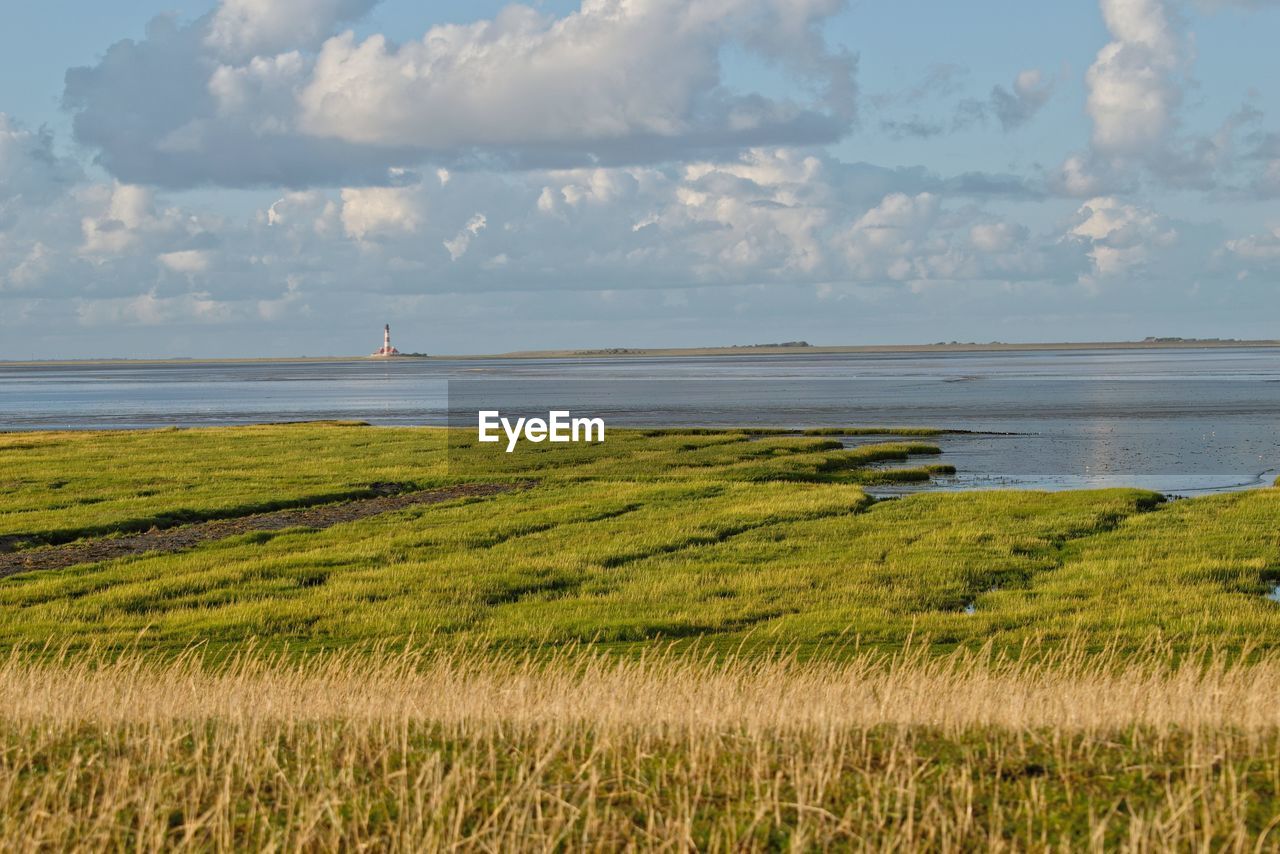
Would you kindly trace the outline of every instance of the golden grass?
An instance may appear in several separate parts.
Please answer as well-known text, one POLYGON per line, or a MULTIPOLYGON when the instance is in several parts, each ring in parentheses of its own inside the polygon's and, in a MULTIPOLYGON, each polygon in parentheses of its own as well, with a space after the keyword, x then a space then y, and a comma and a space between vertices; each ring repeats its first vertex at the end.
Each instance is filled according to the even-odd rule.
POLYGON ((934 727, 949 731, 977 726, 1017 728, 1056 727, 1093 732, 1138 726, 1165 728, 1230 727, 1255 731, 1280 727, 1280 655, 1252 661, 1207 651, 1176 659, 1154 645, 1148 653, 1090 653, 1070 642, 1045 654, 1009 656, 983 651, 936 655, 923 643, 894 655, 870 652, 839 660, 797 660, 787 655, 722 658, 695 652, 651 651, 623 659, 583 647, 532 656, 478 652, 347 652, 296 659, 248 652, 209 666, 196 649, 172 659, 137 654, 99 658, 79 653, 50 658, 15 649, 0 668, 1 719, 11 722, 130 724, 204 719, 246 725, 280 721, 433 722, 447 724, 587 724, 596 727, 734 728, 749 732, 897 725, 934 727))
POLYGON ((247 653, 211 666, 194 651, 177 658, 11 655, 0 668, 0 850, 201 849, 341 850, 760 849, 835 847, 871 850, 1004 848, 1251 849, 1271 846, 1280 782, 1280 658, 1202 654, 1176 659, 1158 647, 1140 655, 1087 654, 1070 644, 1043 655, 863 653, 828 661, 652 652, 627 660, 577 649, 538 659, 488 653, 347 653, 301 659, 247 653))

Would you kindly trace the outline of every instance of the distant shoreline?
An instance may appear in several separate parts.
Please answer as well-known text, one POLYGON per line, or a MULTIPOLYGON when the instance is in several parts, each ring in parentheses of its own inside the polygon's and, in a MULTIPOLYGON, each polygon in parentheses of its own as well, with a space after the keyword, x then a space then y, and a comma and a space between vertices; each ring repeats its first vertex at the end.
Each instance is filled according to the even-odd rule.
POLYGON ((617 348, 520 351, 486 354, 439 354, 385 358, 361 356, 206 358, 121 358, 46 360, 0 360, 0 366, 11 367, 135 364, 241 364, 266 363, 377 362, 609 358, 623 359, 634 358, 763 355, 806 355, 877 354, 952 352, 1012 352, 1113 350, 1262 349, 1280 347, 1280 340, 1177 339, 1165 340, 1111 342, 989 343, 939 343, 931 344, 804 346, 757 346, 749 345, 691 348, 617 348))

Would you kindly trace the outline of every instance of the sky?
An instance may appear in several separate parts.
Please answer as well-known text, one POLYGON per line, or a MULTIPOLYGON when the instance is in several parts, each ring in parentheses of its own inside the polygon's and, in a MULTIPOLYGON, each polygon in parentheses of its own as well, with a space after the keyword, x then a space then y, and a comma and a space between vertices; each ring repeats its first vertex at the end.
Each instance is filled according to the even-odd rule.
POLYGON ((438 353, 744 344, 802 340, 817 344, 1130 340, 1150 336, 1280 339, 1280 0, 974 0, 595 0, 509 4, 477 0, 48 0, 6 8, 0 34, 0 359, 345 355, 373 351, 387 322, 401 351, 438 353))

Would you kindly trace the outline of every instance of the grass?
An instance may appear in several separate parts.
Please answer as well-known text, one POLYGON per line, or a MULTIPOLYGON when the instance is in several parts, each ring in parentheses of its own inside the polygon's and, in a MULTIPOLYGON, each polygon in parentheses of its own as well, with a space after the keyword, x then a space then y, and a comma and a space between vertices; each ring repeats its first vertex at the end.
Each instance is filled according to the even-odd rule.
POLYGON ((145 530, 153 526, 237 515, 368 495, 370 482, 415 481, 424 486, 444 484, 443 437, 404 431, 377 432, 354 425, 337 423, 301 427, 263 426, 222 430, 154 430, 99 433, 0 433, 0 536, 29 544, 69 541, 80 537, 145 530))
POLYGON ((1280 580, 1280 489, 1168 502, 1146 491, 928 493, 877 502, 867 491, 879 481, 925 478, 945 468, 928 436, 883 434, 884 441, 844 448, 838 436, 772 431, 612 431, 603 446, 525 446, 510 456, 443 431, 331 424, 110 433, 0 434, 0 549, 56 548, 62 542, 368 495, 378 482, 426 488, 464 482, 533 482, 518 492, 399 510, 325 528, 246 533, 189 549, 0 577, 0 850, 697 849, 1273 850, 1280 805, 1280 605, 1267 597, 1280 580))
MULTIPOLYGON (((856 482, 863 466, 879 461, 906 460, 910 454, 937 454, 937 447, 919 442, 890 442, 843 451, 839 442, 759 431, 612 431, 608 444, 591 446, 524 446, 512 455, 490 453, 494 448, 456 437, 451 448, 441 429, 374 429, 356 422, 298 425, 266 425, 242 428, 176 429, 84 433, 0 434, 0 536, 24 546, 65 542, 81 537, 138 531, 158 526, 362 497, 374 482, 408 483, 423 488, 470 480, 536 477, 560 481, 588 479, 687 479, 698 474, 719 479, 770 479, 856 482)), ((859 435, 900 435, 894 431, 870 431, 859 435)))
POLYGON ((1067 643, 1045 659, 1009 660, 984 651, 942 657, 911 651, 891 657, 865 652, 843 661, 748 657, 719 658, 654 650, 635 660, 602 656, 583 649, 564 650, 549 661, 521 656, 360 652, 295 661, 246 652, 234 661, 210 664, 195 651, 172 658, 65 656, 41 664, 13 654, 0 671, 0 839, 4 850, 410 850, 699 849, 728 851, 835 847, 874 850, 1263 850, 1273 846, 1280 817, 1280 661, 1271 656, 1246 664, 1201 649, 1200 664, 1169 665, 1167 651, 1154 647, 1138 655, 1087 655, 1067 643))
POLYGON ((1139 647, 1155 634, 1183 646, 1209 639, 1233 649, 1252 642, 1268 649, 1280 639, 1280 605, 1265 597, 1280 580, 1280 490, 1261 490, 1172 503, 1143 491, 930 493, 876 503, 864 489, 879 478, 928 477, 929 467, 881 468, 938 449, 913 439, 842 449, 834 438, 736 432, 613 432, 602 446, 524 446, 514 454, 447 441, 442 430, 309 425, 204 430, 0 435, 5 479, 18 486, 0 494, 0 532, 20 542, 52 542, 361 493, 377 480, 433 486, 460 481, 536 480, 536 487, 489 499, 416 507, 319 530, 250 533, 178 553, 145 555, 0 579, 0 649, 62 638, 81 646, 98 645, 178 650, 197 640, 230 651, 251 639, 305 653, 395 637, 440 647, 476 645, 530 649, 588 641, 633 651, 658 641, 700 639, 721 649, 790 647, 816 651, 849 638, 894 649, 909 635, 927 636, 941 649, 1081 636, 1139 647))

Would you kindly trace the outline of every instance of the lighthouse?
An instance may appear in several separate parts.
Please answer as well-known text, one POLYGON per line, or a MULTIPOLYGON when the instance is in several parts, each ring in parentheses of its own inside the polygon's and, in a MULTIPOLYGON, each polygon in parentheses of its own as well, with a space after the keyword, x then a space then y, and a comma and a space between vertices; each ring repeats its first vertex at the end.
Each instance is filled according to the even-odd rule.
POLYGON ((390 328, 388 323, 384 327, 384 337, 383 346, 372 354, 371 357, 382 358, 396 356, 400 355, 399 351, 392 346, 390 340, 390 328))

